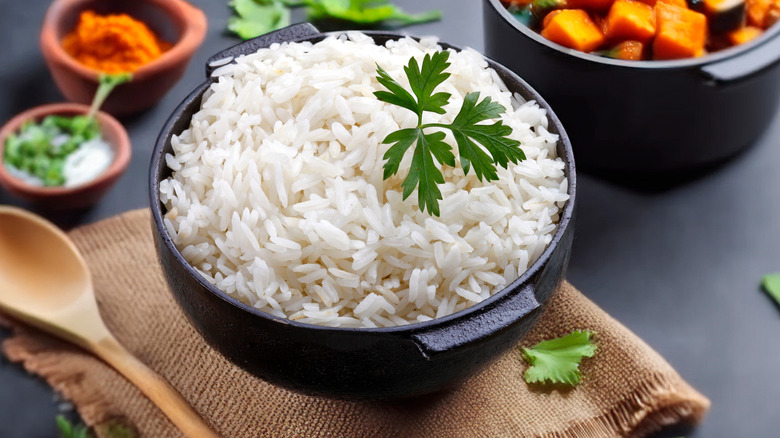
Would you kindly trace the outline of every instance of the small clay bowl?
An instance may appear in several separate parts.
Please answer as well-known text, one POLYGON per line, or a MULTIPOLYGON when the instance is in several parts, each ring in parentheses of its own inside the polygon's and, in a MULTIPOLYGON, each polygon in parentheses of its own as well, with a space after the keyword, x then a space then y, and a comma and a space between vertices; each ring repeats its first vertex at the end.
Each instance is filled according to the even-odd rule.
POLYGON ((31 185, 11 175, 6 169, 2 162, 6 139, 10 134, 18 132, 23 123, 30 120, 38 122, 50 115, 72 116, 86 114, 89 110, 89 106, 72 103, 58 103, 38 106, 21 113, 6 123, 0 130, 0 184, 6 191, 43 209, 60 210, 71 210, 82 209, 92 206, 108 191, 128 167, 131 156, 131 144, 126 130, 115 118, 101 111, 96 116, 101 129, 103 139, 112 146, 114 153, 114 161, 100 176, 85 184, 74 187, 43 187, 31 185))
POLYGON ((92 10, 99 14, 124 13, 145 23, 159 38, 172 44, 171 48, 154 61, 142 66, 134 72, 132 82, 117 87, 102 106, 103 111, 116 115, 125 115, 140 112, 156 104, 183 75, 191 58, 205 37, 207 27, 206 14, 182 0, 118 0, 112 1, 88 0, 55 0, 49 8, 44 20, 40 37, 41 50, 56 84, 68 100, 85 104, 90 103, 97 88, 99 71, 83 65, 66 53, 61 44, 62 39, 76 27, 81 11, 92 10))

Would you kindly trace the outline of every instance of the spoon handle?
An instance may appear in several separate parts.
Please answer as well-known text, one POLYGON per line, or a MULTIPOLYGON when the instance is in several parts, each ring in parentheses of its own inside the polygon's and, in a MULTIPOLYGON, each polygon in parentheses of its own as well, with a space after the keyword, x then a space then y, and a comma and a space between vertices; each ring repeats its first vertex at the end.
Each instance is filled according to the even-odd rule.
POLYGON ((137 387, 167 416, 169 420, 189 438, 219 438, 185 399, 164 379, 145 365, 123 347, 114 337, 109 336, 91 345, 95 354, 105 361, 137 387))

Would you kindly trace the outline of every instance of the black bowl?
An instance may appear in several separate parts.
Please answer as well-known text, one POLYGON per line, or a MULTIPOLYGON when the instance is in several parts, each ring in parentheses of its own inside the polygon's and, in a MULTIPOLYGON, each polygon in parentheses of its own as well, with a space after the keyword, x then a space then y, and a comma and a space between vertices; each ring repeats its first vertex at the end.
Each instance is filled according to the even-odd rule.
POLYGON ((514 19, 499 0, 483 0, 483 7, 486 54, 523 77, 549 101, 566 127, 576 148, 578 168, 611 176, 660 177, 706 168, 724 161, 751 145, 772 121, 780 100, 780 26, 774 26, 756 40, 702 57, 669 61, 622 61, 584 53, 553 43, 514 19))
MULTIPOLYGON (((193 325, 211 346, 245 370, 267 381, 298 391, 341 398, 398 398, 425 394, 444 388, 471 375, 512 347, 531 326, 548 298, 564 276, 572 243, 574 196, 576 181, 571 146, 563 127, 543 99, 515 74, 493 62, 489 61, 511 90, 519 92, 526 99, 535 100, 549 112, 550 131, 560 136, 557 152, 565 160, 571 198, 565 205, 557 231, 541 257, 519 278, 503 290, 481 303, 459 313, 427 322, 398 327, 369 329, 333 328, 300 323, 272 316, 233 299, 210 284, 187 263, 173 243, 163 223, 163 208, 159 198, 159 182, 171 175, 163 157, 172 151, 170 140, 189 126, 192 115, 199 109, 203 93, 213 81, 207 80, 188 96, 173 113, 159 135, 152 158, 150 173, 150 195, 156 246, 167 281, 175 298, 193 325)), ((255 51, 279 41, 318 41, 326 37, 309 23, 290 27, 235 46, 211 58, 209 62, 255 51)), ((401 37, 392 33, 370 33, 378 44, 401 37)))

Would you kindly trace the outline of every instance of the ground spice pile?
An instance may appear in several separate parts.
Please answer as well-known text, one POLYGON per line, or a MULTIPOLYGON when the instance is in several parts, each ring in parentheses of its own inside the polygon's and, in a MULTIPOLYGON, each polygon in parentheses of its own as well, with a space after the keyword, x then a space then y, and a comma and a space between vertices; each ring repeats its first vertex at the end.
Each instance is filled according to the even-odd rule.
POLYGON ((107 73, 133 72, 143 65, 148 63, 159 57, 169 48, 170 44, 161 40, 142 22, 134 19, 126 14, 119 14, 99 15, 92 11, 83 11, 76 28, 63 39, 62 43, 64 50, 81 63, 89 67, 107 73))

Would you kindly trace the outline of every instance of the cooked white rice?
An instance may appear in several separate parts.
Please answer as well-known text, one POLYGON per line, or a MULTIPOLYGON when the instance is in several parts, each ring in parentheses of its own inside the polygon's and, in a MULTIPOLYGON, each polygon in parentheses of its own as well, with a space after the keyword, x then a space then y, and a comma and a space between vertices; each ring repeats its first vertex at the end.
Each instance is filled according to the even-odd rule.
MULTIPOLYGON (((482 184, 472 173, 465 177, 461 168, 445 167, 440 218, 419 211, 416 191, 403 202, 401 183, 409 170, 411 151, 407 153, 397 175, 383 182, 383 155, 388 147, 380 142, 394 130, 417 126, 415 113, 377 100, 372 93, 383 88, 375 79, 377 63, 409 90, 403 67, 412 55, 420 61, 425 53, 441 50, 435 39, 404 39, 379 47, 365 34, 351 33, 319 42, 276 44, 216 69, 217 80, 205 94, 189 128, 172 140, 174 154, 165 158, 174 175, 160 184, 161 197, 166 206, 165 225, 182 254, 208 281, 234 298, 271 314, 311 324, 348 327, 384 327, 425 321, 457 312, 485 299, 522 274, 542 253, 551 240, 568 194, 563 161, 556 157, 557 136, 547 132, 548 120, 544 110, 511 94, 480 54, 470 50, 450 54, 450 78, 436 90, 452 93, 444 115, 425 113, 425 122, 451 123, 467 92, 478 91, 508 108, 502 120, 514 130, 512 137, 521 141, 527 160, 499 171, 500 181, 482 184)), ((457 149, 450 133, 446 139, 457 149)))

